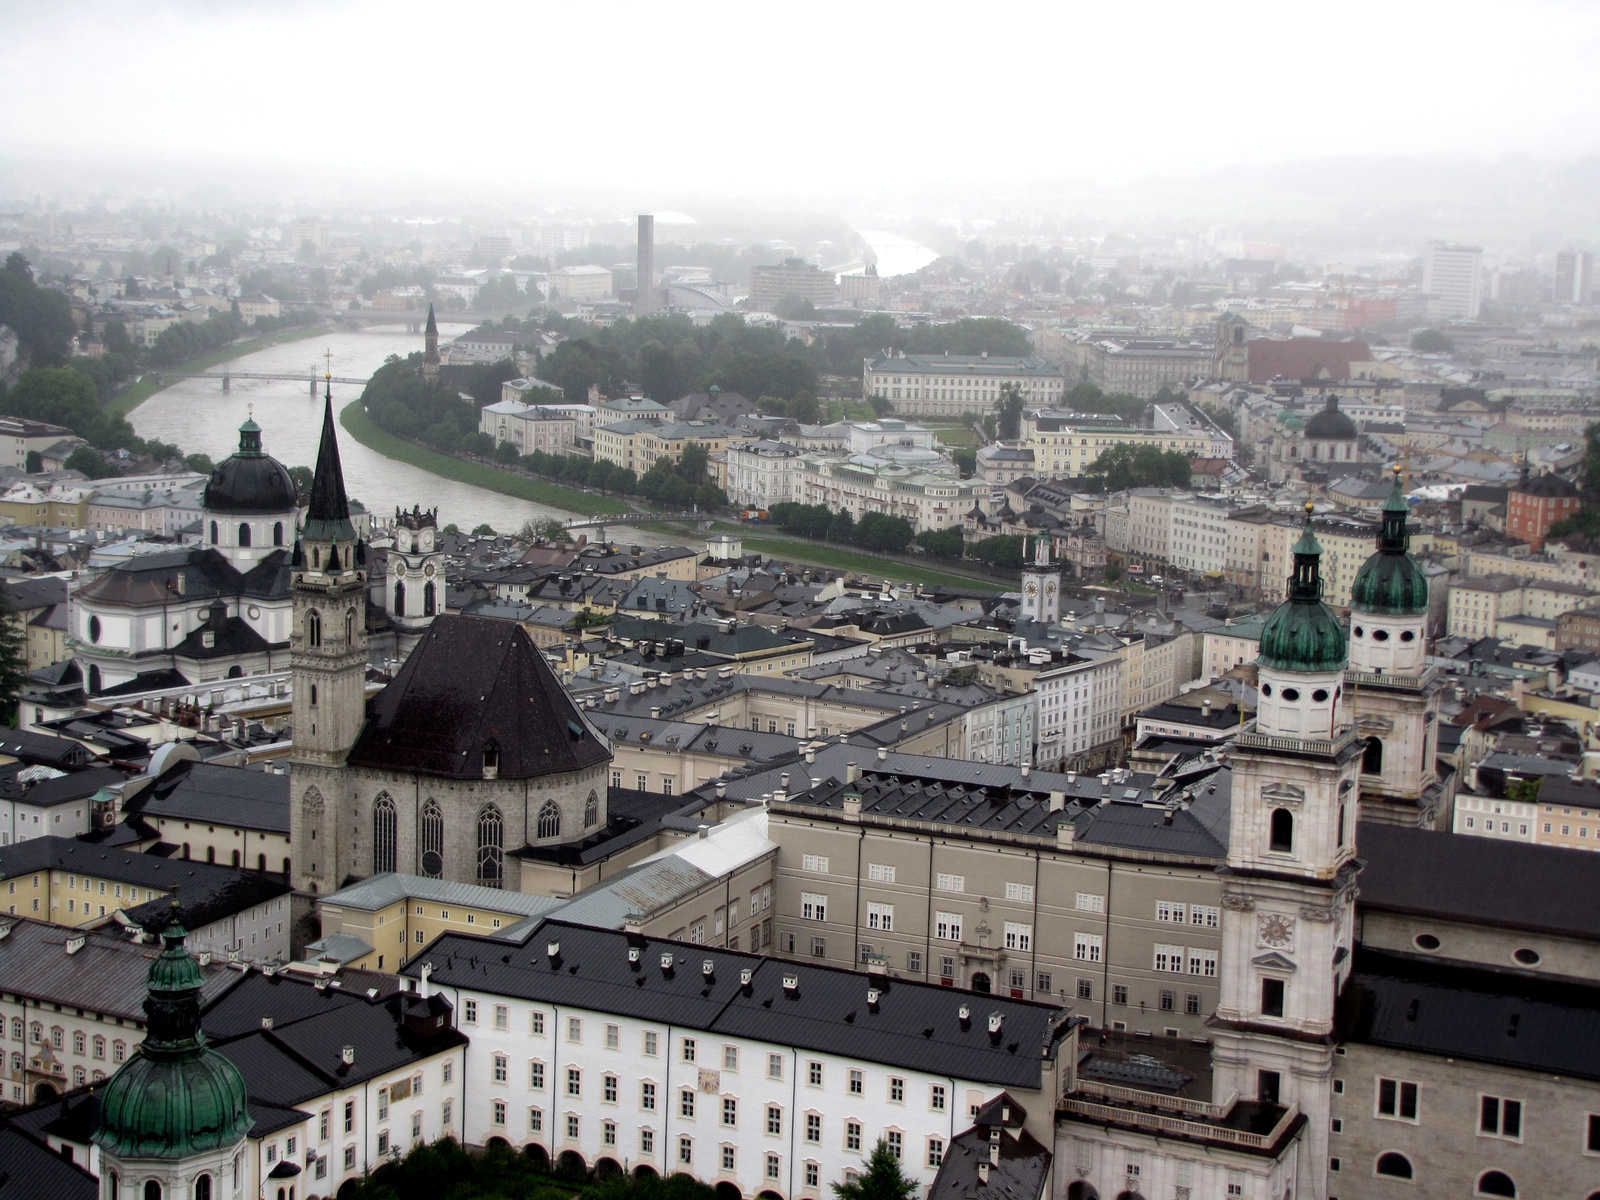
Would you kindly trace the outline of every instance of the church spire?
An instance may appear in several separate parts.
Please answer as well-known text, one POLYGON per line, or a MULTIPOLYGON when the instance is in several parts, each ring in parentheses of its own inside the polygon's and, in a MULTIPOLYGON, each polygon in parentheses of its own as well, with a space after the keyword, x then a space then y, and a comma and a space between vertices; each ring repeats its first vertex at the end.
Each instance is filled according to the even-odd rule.
POLYGON ((325 407, 322 432, 303 535, 308 538, 328 541, 353 540, 356 534, 349 517, 349 508, 337 443, 332 408, 330 379, 325 397, 325 407))

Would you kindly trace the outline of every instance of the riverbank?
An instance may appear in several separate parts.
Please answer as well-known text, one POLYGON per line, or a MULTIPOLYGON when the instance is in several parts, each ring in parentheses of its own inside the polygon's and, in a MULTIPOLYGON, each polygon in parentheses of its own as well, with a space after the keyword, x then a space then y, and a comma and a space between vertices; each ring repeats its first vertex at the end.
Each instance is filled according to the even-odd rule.
POLYGON ((345 406, 339 414, 340 425, 357 441, 379 454, 442 477, 519 499, 532 501, 580 515, 619 514, 633 511, 624 501, 501 470, 486 464, 472 462, 426 448, 384 430, 371 420, 357 400, 345 406))
POLYGON ((177 381, 172 375, 198 372, 280 344, 311 338, 328 333, 331 327, 325 323, 301 329, 286 330, 268 336, 235 343, 162 371, 149 371, 140 379, 111 399, 105 406, 108 411, 125 418, 152 396, 177 381))

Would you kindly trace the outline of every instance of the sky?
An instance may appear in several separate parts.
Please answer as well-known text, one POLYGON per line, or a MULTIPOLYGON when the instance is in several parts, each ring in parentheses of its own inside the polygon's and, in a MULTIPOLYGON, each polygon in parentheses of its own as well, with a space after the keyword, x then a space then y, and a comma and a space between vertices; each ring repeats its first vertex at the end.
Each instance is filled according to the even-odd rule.
POLYGON ((947 183, 1079 179, 1105 183, 1350 155, 1486 160, 1522 155, 1568 160, 1600 152, 1600 89, 1592 85, 1600 41, 1600 4, 1413 0, 1163 2, 954 3, 808 0, 803 4, 595 2, 346 0, 217 3, 164 0, 0 0, 0 157, 93 164, 185 164, 189 172, 320 170, 344 185, 377 189, 400 177, 475 183, 494 192, 551 188, 672 189, 744 197, 912 193, 947 183))

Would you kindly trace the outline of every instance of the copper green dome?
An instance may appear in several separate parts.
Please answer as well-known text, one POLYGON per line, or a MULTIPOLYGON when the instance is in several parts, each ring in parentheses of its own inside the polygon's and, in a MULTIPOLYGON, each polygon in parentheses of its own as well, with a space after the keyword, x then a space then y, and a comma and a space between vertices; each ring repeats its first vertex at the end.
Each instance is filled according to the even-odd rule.
POLYGON ((1289 582, 1288 597, 1269 617, 1262 631, 1258 664, 1272 669, 1299 672, 1329 672, 1343 670, 1347 661, 1347 643, 1344 629, 1330 608, 1321 600, 1320 560, 1321 548, 1314 535, 1308 502, 1306 521, 1302 535, 1294 548, 1294 570, 1289 582))
POLYGON ((1406 523, 1409 509, 1400 485, 1399 472, 1396 468, 1394 487, 1383 509, 1383 521, 1378 551, 1369 557, 1360 569, 1352 586, 1351 608, 1355 611, 1394 615, 1416 615, 1426 613, 1428 606, 1428 582, 1420 568, 1408 553, 1409 537, 1406 523))
POLYGON ((106 1084, 101 1094, 99 1126, 93 1138, 105 1153, 122 1158, 176 1159, 236 1145, 251 1128, 245 1083, 238 1069, 230 1060, 210 1049, 200 1026, 200 993, 204 980, 198 964, 183 944, 187 933, 176 921, 162 934, 166 946, 152 964, 147 977, 147 1037, 138 1051, 106 1084))

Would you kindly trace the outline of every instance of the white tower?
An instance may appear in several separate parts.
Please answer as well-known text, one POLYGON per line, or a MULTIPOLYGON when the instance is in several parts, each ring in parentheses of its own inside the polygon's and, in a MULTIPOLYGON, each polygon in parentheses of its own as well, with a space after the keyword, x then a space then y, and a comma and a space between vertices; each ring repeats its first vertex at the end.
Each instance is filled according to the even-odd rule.
POLYGON ((410 513, 396 509, 393 546, 388 555, 388 579, 384 594, 384 606, 398 630, 398 654, 403 659, 415 645, 434 618, 444 607, 445 593, 444 554, 438 538, 437 509, 425 511, 416 506, 410 513))
POLYGON ((1305 530, 1295 549, 1288 599, 1272 614, 1263 630, 1259 666, 1261 700, 1256 728, 1238 736, 1234 753, 1229 852, 1224 878, 1221 996, 1214 1018, 1215 1093, 1279 1106, 1298 1104, 1309 1119, 1299 1152, 1300 1196, 1325 1197, 1336 998, 1351 968, 1355 882, 1356 791, 1363 748, 1350 721, 1343 693, 1347 641, 1338 620, 1321 600, 1320 547, 1310 526, 1309 505, 1305 530))
POLYGON ((1021 577, 1022 605, 1021 616, 1043 625, 1054 625, 1060 621, 1060 569, 1050 563, 1050 536, 1041 534, 1036 539, 1035 561, 1024 566, 1021 577))

